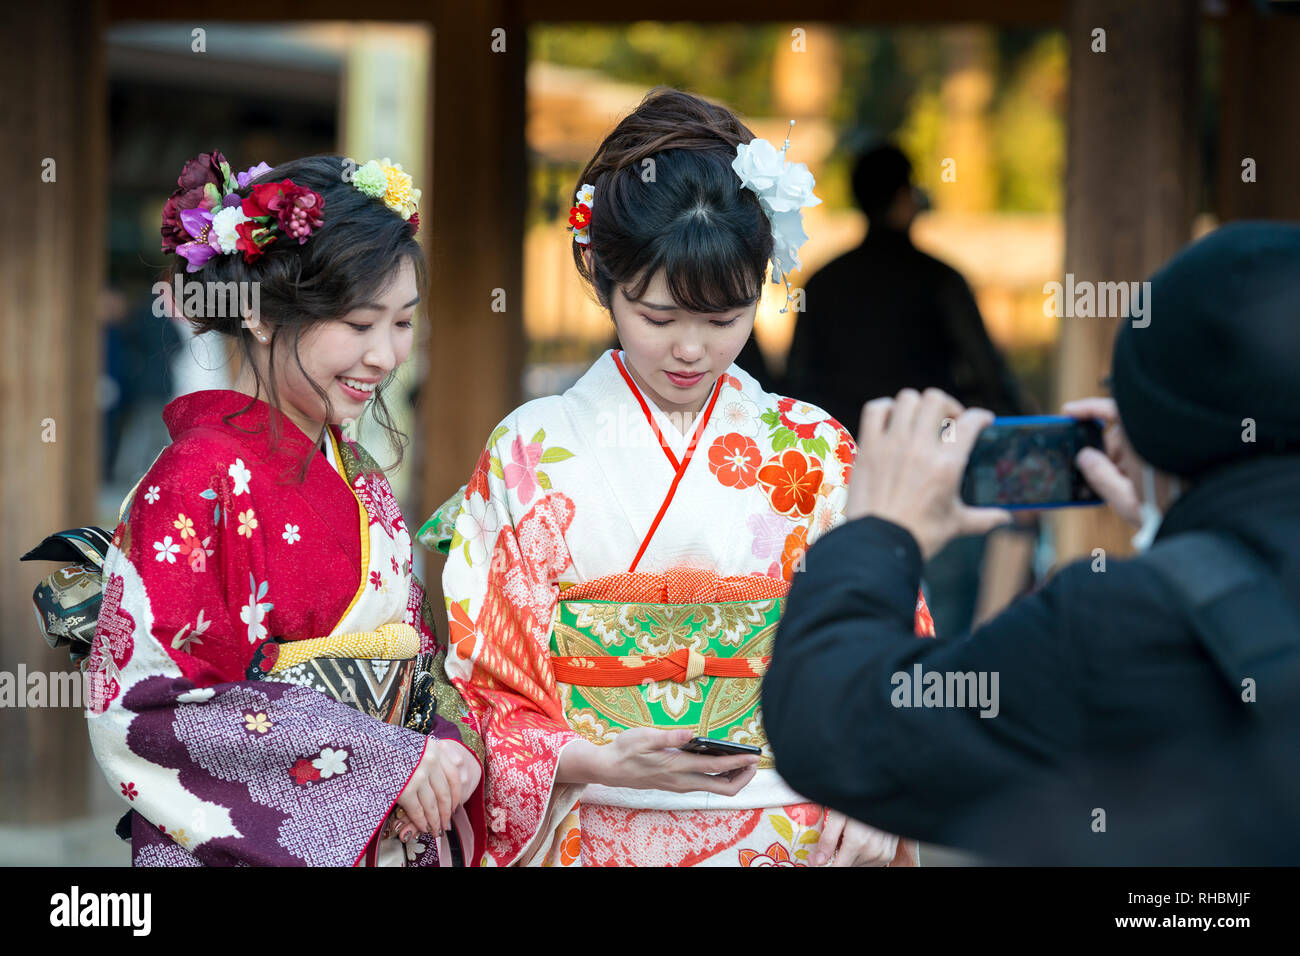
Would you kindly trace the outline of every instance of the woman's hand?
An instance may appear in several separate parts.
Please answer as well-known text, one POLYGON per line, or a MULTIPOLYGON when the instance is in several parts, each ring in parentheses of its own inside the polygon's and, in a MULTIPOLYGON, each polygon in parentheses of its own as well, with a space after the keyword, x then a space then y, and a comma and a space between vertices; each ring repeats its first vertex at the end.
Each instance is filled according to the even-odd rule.
POLYGON ((419 763, 398 799, 397 818, 385 827, 386 833, 395 826, 397 835, 405 842, 417 833, 439 834, 450 826, 453 813, 473 795, 481 777, 481 769, 477 761, 463 745, 453 740, 430 739, 419 763))
POLYGON ((849 818, 838 812, 828 808, 820 839, 809 858, 810 865, 819 866, 831 861, 831 866, 884 866, 889 864, 895 856, 899 838, 849 818))
POLYGON ((623 731, 612 743, 598 746, 584 740, 576 740, 565 747, 561 754, 556 776, 557 782, 575 784, 596 783, 609 786, 677 792, 703 791, 730 796, 737 794, 754 777, 759 759, 753 755, 711 756, 689 753, 678 749, 696 735, 692 729, 662 730, 650 728, 633 728, 623 731))
POLYGON ((439 739, 434 743, 442 749, 443 764, 448 768, 448 773, 455 778, 459 785, 458 790, 459 798, 453 800, 453 810, 468 801, 478 786, 482 773, 479 762, 467 748, 454 739, 439 739))

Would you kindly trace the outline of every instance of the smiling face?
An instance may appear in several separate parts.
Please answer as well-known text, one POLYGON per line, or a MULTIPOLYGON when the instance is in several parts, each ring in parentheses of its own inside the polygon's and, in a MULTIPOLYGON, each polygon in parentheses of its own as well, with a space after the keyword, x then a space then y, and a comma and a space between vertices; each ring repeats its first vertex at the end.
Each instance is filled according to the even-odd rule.
MULTIPOLYGON (((409 259, 403 258, 389 285, 367 303, 338 318, 316 324, 303 333, 297 349, 304 369, 299 369, 287 340, 277 341, 275 380, 281 410, 312 439, 320 433, 327 409, 302 371, 328 395, 332 408, 330 424, 341 424, 343 420, 359 418, 377 386, 409 356, 413 341, 412 315, 419 299, 414 268, 409 259)), ((254 354, 265 379, 269 346, 254 341, 254 354)), ((255 387, 251 369, 245 368, 235 388, 251 395, 255 387)))
POLYGON ((615 286, 610 308, 630 374, 650 399, 669 416, 686 420, 702 409, 718 377, 735 361, 752 332, 758 302, 721 313, 692 313, 678 308, 670 294, 662 271, 654 276, 639 302, 628 299, 622 286, 615 286))

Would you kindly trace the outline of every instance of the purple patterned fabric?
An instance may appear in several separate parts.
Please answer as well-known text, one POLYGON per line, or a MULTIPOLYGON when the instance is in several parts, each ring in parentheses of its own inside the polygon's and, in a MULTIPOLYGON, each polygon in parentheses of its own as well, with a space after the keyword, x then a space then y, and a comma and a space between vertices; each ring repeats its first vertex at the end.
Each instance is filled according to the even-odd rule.
MULTIPOLYGON (((180 703, 177 696, 194 697, 187 681, 160 677, 145 680, 131 688, 123 703, 136 714, 126 741, 129 749, 157 767, 176 769, 181 787, 206 803, 192 810, 189 825, 176 834, 183 843, 204 839, 214 807, 225 808, 237 836, 220 836, 202 841, 193 858, 207 865, 353 865, 373 835, 376 820, 384 819, 423 753, 427 738, 413 731, 380 722, 311 690, 274 681, 219 684, 198 693, 213 692, 207 700, 180 703)), ((176 855, 159 856, 156 849, 165 843, 190 856, 165 833, 137 817, 133 822, 133 843, 138 864, 162 863, 176 855)), ((449 723, 437 736, 457 734, 449 723)))

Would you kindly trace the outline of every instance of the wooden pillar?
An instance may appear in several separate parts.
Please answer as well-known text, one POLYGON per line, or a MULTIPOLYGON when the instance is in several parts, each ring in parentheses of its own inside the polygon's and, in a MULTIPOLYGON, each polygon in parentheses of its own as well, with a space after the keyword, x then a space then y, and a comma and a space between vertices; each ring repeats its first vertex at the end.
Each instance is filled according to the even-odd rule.
POLYGON ((1216 181, 1217 213, 1221 220, 1252 218, 1300 220, 1300 190, 1296 182, 1300 167, 1300 124, 1295 121, 1300 105, 1300 16, 1265 15, 1249 3, 1236 3, 1223 23, 1219 120, 1220 132, 1216 181), (1243 160, 1254 160, 1253 181, 1243 181, 1243 160))
MULTIPOLYGON (((446 3, 435 22, 435 47, 430 125, 433 129, 430 278, 428 372, 421 386, 418 435, 422 446, 419 522, 468 480, 493 427, 520 402, 524 350, 522 261, 526 176, 524 129, 526 34, 513 3, 493 0, 469 5, 446 3)), ((438 594, 442 560, 428 562, 426 574, 431 592, 438 594)))
MULTIPOLYGON (((1197 57, 1198 6, 1195 0, 1070 0, 1064 21, 1070 53, 1069 70, 1065 270, 1078 282, 1142 281, 1190 238, 1196 178, 1197 57), (1095 30, 1105 30, 1105 52, 1094 52, 1095 30)), ((1057 400, 1107 393, 1102 383, 1109 372, 1113 339, 1120 322, 1117 318, 1062 317, 1058 342, 1057 400)), ((1074 509, 1057 516, 1057 555, 1059 564, 1101 547, 1110 555, 1128 553, 1132 531, 1105 509, 1074 509)))
MULTIPOLYGON (((0 138, 0 177, 6 193, 0 208, 0 322, 5 342, 0 352, 0 451, 6 463, 4 496, 0 496, 4 552, 0 565, 0 669, 16 676, 20 663, 28 673, 71 671, 67 652, 49 650, 41 640, 30 597, 36 582, 56 567, 51 563, 20 563, 17 558, 53 531, 93 522, 97 513, 100 421, 96 398, 101 348, 97 309, 105 274, 106 114, 102 3, 47 0, 38 4, 6 4, 0 14, 0 87, 6 91, 0 138)), ((63 820, 87 812, 89 748, 83 713, 78 707, 0 708, 0 822, 63 820)))

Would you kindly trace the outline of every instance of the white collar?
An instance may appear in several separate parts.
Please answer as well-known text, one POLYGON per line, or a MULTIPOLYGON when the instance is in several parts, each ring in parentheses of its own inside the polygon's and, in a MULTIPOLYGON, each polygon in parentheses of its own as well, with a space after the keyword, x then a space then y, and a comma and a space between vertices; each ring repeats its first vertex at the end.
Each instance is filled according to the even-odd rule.
MULTIPOLYGON (((660 429, 667 437, 670 447, 679 455, 684 452, 694 431, 699 425, 700 418, 708 407, 708 399, 692 420, 690 429, 684 435, 672 420, 640 386, 633 376, 624 351, 620 349, 617 354, 623 365, 628 371, 627 381, 641 398, 657 421, 660 429)), ((621 381, 623 376, 619 375, 621 381)))
POLYGON ((326 432, 321 450, 332 468, 341 475, 342 471, 341 463, 338 458, 334 446, 332 433, 327 426, 326 432))

